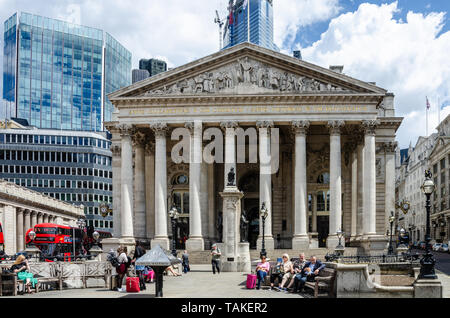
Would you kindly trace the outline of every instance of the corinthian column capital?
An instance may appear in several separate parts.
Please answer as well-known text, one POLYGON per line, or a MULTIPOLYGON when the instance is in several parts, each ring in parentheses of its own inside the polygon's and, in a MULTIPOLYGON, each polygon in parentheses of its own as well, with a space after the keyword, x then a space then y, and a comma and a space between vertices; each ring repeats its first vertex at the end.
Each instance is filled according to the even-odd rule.
POLYGON ((329 130, 331 135, 340 135, 341 133, 341 129, 345 126, 345 122, 341 120, 338 120, 334 121, 330 121, 327 123, 327 127, 329 130))
POLYGON ((366 121, 362 121, 362 130, 363 130, 365 135, 375 135, 377 126, 380 124, 380 121, 376 120, 364 120, 366 121))
POLYGON ((168 128, 167 123, 153 123, 155 124, 151 124, 150 127, 154 132, 155 133, 155 137, 166 137, 168 130, 168 128))
POLYGON ((258 121, 256 122, 256 126, 258 129, 267 128, 265 129, 272 128, 274 127, 274 122, 272 121, 258 121))
POLYGON ((293 121, 292 124, 292 132, 296 135, 306 135, 307 132, 310 126, 310 122, 308 121, 293 121))

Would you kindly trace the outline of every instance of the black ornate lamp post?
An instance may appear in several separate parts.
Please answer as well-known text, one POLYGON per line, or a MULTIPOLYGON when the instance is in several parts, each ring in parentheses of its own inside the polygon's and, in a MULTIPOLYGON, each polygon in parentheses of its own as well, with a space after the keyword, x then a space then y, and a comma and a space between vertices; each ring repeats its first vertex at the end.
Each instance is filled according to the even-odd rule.
POLYGON ((263 223, 262 228, 263 231, 262 236, 262 248, 260 254, 261 258, 263 256, 267 256, 267 253, 265 249, 265 223, 266 219, 268 216, 268 209, 266 208, 265 201, 262 205, 260 212, 260 216, 262 220, 263 223))
POLYGON ((393 227, 395 220, 394 212, 392 210, 391 212, 391 216, 389 217, 390 229, 390 238, 388 250, 388 255, 394 255, 393 240, 393 227))
POLYGON ((169 217, 171 218, 172 230, 172 255, 175 257, 177 257, 176 243, 176 232, 177 224, 179 216, 179 213, 176 207, 174 206, 169 212, 169 217))
POLYGON ((431 251, 431 244, 430 246, 431 238, 431 232, 430 217, 431 203, 430 201, 431 195, 435 190, 435 185, 432 179, 432 174, 430 170, 425 171, 425 180, 421 188, 422 192, 426 195, 426 230, 425 243, 426 241, 425 253, 421 261, 421 267, 419 277, 419 279, 437 279, 435 272, 434 266, 436 262, 431 251))

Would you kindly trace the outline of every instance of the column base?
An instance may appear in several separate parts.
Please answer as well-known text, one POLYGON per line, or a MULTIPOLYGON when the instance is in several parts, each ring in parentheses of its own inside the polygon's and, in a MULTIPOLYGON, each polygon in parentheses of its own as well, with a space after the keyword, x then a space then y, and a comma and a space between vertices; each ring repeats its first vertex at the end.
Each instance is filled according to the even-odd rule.
POLYGON ((420 279, 414 283, 414 298, 443 298, 443 288, 442 284, 440 280, 420 279))
MULTIPOLYGON (((265 247, 266 251, 271 251, 275 250, 275 244, 274 240, 272 236, 266 236, 265 239, 265 247)), ((259 252, 262 248, 262 237, 258 237, 257 242, 257 249, 259 252)))
POLYGON ((363 235, 360 239, 360 245, 363 249, 365 254, 368 255, 374 255, 387 254, 388 242, 389 241, 387 237, 383 235, 371 234, 365 234, 367 235, 363 235))
POLYGON ((165 250, 170 250, 170 242, 168 237, 163 237, 157 238, 155 237, 151 242, 151 247, 152 249, 157 246, 155 245, 159 245, 165 250))
POLYGON ((127 247, 128 253, 129 255, 133 250, 134 252, 136 242, 134 238, 130 237, 132 238, 112 238, 101 240, 103 252, 102 255, 106 258, 106 254, 110 252, 111 250, 116 251, 120 246, 124 246, 127 247))
POLYGON ((308 250, 310 247, 310 240, 308 235, 303 235, 305 236, 294 236, 293 240, 292 241, 292 249, 295 250, 301 250, 299 251, 308 250))
MULTIPOLYGON (((338 235, 329 235, 327 239, 327 248, 333 251, 334 251, 339 244, 339 240, 337 236, 338 235)), ((342 242, 343 240, 340 242, 343 244, 345 244, 345 242, 342 242)))
POLYGON ((204 249, 204 241, 202 237, 198 238, 192 237, 194 238, 189 238, 186 242, 186 248, 189 252, 194 251, 203 251, 204 249))

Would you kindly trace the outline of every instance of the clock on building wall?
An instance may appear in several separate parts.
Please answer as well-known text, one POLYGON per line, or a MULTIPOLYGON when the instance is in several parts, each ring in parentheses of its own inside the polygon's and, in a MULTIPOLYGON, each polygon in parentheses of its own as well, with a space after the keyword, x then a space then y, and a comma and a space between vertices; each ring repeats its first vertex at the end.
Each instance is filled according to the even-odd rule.
POLYGON ((108 205, 109 204, 104 203, 100 205, 100 213, 105 219, 111 211, 108 205))

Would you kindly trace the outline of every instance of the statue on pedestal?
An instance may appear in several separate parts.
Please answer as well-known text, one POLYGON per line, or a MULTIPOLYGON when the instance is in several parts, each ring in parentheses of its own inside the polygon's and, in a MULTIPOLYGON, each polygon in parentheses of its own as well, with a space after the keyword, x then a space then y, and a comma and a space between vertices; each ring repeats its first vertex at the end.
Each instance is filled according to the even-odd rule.
POLYGON ((243 210, 241 214, 240 227, 240 231, 241 243, 248 242, 248 236, 249 224, 249 220, 247 219, 247 215, 245 210, 243 210))
POLYGON ((222 242, 223 238, 223 213, 221 212, 218 213, 216 228, 218 233, 218 242, 222 242))
POLYGON ((235 173, 234 168, 231 168, 229 173, 228 174, 228 181, 227 186, 233 186, 237 185, 235 183, 235 173))

